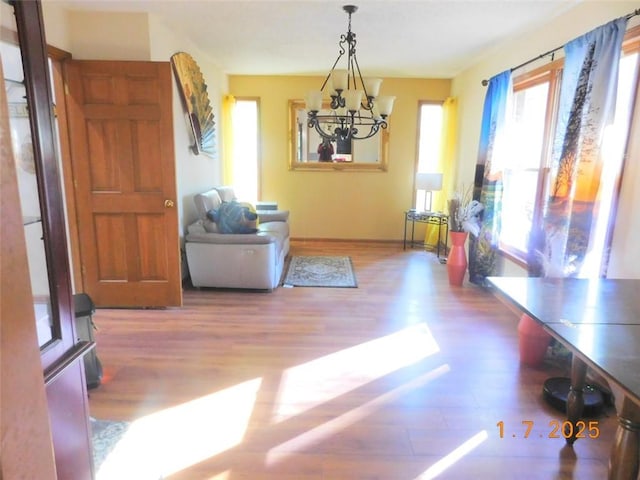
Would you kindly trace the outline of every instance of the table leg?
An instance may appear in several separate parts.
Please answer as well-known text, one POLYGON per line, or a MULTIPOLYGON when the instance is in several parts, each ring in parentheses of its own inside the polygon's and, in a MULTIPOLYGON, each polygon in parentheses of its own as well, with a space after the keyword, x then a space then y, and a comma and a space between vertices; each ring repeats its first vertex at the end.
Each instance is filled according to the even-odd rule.
POLYGON ((609 480, 637 480, 640 471, 639 466, 640 438, 640 408, 633 402, 625 397, 623 401, 622 407, 618 415, 618 426, 616 432, 609 462, 609 480))
POLYGON ((403 246, 403 250, 406 250, 407 230, 407 220, 408 222, 407 214, 405 214, 404 225, 404 229, 403 246))
POLYGON ((576 439, 576 435, 579 430, 576 423, 581 419, 584 407, 584 401, 583 390, 585 385, 585 381, 587 369, 587 365, 574 354, 573 356, 571 370, 571 384, 567 399, 567 419, 573 425, 572 432, 570 436, 565 435, 567 444, 572 445, 576 439))
POLYGON ((445 225, 445 243, 444 248, 445 264, 446 262, 446 258, 448 254, 448 232, 449 234, 448 220, 447 223, 445 225))
POLYGON ((415 223, 415 219, 412 219, 411 237, 411 241, 410 245, 413 250, 414 247, 414 241, 415 223))

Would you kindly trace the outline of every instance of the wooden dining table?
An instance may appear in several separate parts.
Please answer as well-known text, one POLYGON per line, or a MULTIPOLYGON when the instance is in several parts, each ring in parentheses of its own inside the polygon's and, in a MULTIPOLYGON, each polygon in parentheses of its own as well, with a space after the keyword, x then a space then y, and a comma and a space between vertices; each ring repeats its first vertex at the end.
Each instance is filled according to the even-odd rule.
POLYGON ((577 425, 582 416, 584 405, 583 391, 588 367, 592 369, 607 381, 613 393, 618 417, 618 425, 609 461, 609 480, 638 480, 640 469, 640 279, 597 279, 518 277, 488 277, 488 284, 499 299, 531 317, 556 339, 572 352, 571 385, 567 400, 567 419, 572 433, 564 436, 570 445, 577 440, 577 425))

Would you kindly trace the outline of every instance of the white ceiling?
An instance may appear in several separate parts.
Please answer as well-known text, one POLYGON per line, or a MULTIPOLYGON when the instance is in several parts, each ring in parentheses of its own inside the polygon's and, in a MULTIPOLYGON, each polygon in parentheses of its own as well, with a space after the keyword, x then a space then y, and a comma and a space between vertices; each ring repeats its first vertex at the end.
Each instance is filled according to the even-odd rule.
MULTIPOLYGON (((277 1, 265 0, 244 1, 214 0, 47 0, 61 2, 73 9, 125 12, 130 11, 155 13, 169 27, 184 34, 209 55, 214 62, 228 74, 270 74, 325 75, 337 57, 339 36, 347 31, 348 16, 341 8, 350 1, 320 0, 277 1)), ((357 55, 363 75, 378 75, 391 77, 451 78, 480 60, 487 52, 521 33, 534 28, 576 5, 580 0, 354 0, 359 9, 352 17, 352 29, 357 39, 357 55)))

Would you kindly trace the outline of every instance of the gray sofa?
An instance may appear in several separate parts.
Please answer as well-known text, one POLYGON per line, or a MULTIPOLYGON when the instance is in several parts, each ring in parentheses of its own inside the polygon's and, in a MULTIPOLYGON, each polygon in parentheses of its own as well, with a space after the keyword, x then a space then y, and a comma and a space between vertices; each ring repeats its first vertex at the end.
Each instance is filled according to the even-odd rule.
POLYGON ((195 195, 194 200, 199 217, 197 221, 188 226, 188 231, 185 241, 186 256, 192 284, 196 287, 205 287, 271 290, 275 289, 280 281, 286 257, 289 251, 289 212, 281 210, 258 210, 258 224, 256 233, 220 233, 218 225, 207 217, 207 212, 218 208, 222 202, 230 202, 236 198, 232 187, 225 186, 214 188, 206 192, 195 195))

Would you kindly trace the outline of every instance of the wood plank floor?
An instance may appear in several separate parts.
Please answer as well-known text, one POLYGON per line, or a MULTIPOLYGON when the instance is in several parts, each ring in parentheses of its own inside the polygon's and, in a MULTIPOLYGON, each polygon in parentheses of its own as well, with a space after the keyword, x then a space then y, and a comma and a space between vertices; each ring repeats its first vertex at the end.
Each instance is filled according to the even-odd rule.
POLYGON ((272 293, 185 289, 184 307, 161 310, 99 310, 95 313, 97 350, 105 370, 105 383, 89 393, 92 417, 134 422, 97 478, 105 479, 118 460, 126 463, 126 472, 117 479, 322 480, 505 479, 604 479, 616 422, 612 412, 598 419, 599 438, 578 440, 572 449, 560 438, 549 438, 555 422, 563 422, 563 415, 548 407, 541 397, 541 385, 547 377, 568 374, 555 364, 533 369, 519 364, 516 316, 485 290, 466 283, 461 289, 447 285, 446 266, 439 264, 434 254, 417 249, 404 251, 396 244, 294 241, 290 252, 295 255, 351 255, 359 285, 357 289, 311 288, 279 288, 272 293), (534 426, 528 438, 523 437, 529 420, 534 426), (497 423, 504 422, 505 436, 500 438, 497 423))

